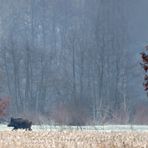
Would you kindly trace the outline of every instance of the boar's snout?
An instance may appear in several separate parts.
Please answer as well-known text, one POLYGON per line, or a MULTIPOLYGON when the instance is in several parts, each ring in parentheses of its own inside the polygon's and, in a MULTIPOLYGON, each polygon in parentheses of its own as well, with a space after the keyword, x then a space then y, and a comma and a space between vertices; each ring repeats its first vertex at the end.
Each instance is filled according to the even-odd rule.
POLYGON ((7 126, 10 127, 13 125, 9 123, 7 126))
POLYGON ((10 121, 7 126, 9 127, 13 127, 14 125, 15 124, 11 121, 10 121))

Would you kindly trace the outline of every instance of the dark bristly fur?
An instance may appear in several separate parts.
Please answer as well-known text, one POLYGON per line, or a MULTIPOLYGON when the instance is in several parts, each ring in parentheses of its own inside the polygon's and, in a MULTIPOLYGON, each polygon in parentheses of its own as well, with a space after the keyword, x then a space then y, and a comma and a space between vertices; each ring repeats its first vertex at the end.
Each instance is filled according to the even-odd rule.
POLYGON ((29 130, 33 130, 31 128, 32 122, 26 119, 20 118, 11 118, 10 123, 9 122, 8 127, 14 127, 13 130, 22 129, 29 130))

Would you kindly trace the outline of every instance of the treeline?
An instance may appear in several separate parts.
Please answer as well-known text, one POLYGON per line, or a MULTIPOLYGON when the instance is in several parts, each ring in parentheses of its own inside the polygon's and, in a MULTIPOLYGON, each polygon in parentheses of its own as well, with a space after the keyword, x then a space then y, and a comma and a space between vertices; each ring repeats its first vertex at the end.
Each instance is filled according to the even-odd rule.
POLYGON ((6 94, 11 97, 10 111, 9 115, 13 115, 17 116, 22 115, 29 116, 46 121, 53 121, 62 124, 74 124, 101 123, 109 121, 114 122, 128 122, 129 114, 129 103, 132 98, 129 89, 131 84, 129 83, 131 68, 129 68, 132 62, 131 54, 128 49, 128 37, 127 12, 126 8, 127 2, 115 0, 78 0, 21 0, 6 1, 0 0, 0 55, 1 93, 6 94), (131 61, 129 61, 129 56, 131 61))

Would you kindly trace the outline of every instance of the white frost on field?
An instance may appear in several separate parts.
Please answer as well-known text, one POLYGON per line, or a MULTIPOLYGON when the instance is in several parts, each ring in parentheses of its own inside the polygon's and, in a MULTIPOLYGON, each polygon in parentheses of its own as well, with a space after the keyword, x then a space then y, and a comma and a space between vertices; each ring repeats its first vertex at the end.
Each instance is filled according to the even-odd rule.
MULTIPOLYGON (((148 125, 112 125, 96 126, 57 126, 51 125, 53 126, 47 125, 33 125, 32 128, 33 131, 61 131, 68 130, 72 131, 75 130, 94 131, 98 131, 103 132, 103 131, 107 132, 116 131, 148 131, 148 125)), ((0 131, 11 131, 12 129, 11 127, 7 127, 7 124, 0 124, 0 131)))

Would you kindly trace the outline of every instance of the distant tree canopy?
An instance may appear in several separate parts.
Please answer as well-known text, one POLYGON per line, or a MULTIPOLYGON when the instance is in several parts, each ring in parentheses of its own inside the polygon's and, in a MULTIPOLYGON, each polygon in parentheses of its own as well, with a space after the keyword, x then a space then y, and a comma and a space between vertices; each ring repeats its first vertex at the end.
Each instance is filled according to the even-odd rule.
MULTIPOLYGON (((93 122, 99 123, 119 119, 126 123, 125 117, 128 111, 128 106, 130 101, 135 98, 138 88, 130 86, 136 84, 137 78, 133 77, 136 70, 132 66, 135 59, 129 49, 127 11, 127 5, 129 5, 129 0, 53 0, 4 0, 0 0, 0 69, 3 76, 0 80, 0 84, 2 84, 2 93, 11 96, 10 111, 11 116, 27 115, 36 118, 40 117, 54 121, 63 124, 81 124, 93 122)), ((8 106, 8 102, 1 101, 2 107, 1 115, 8 106)))

